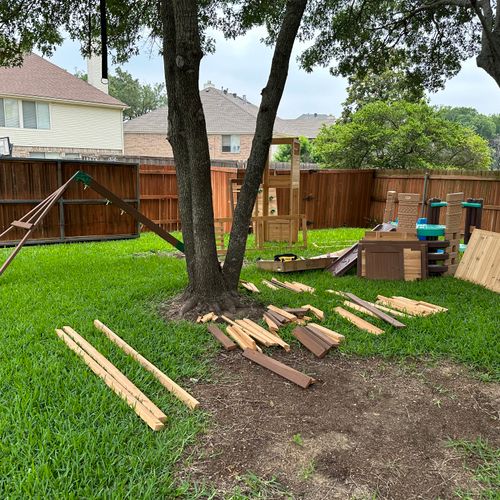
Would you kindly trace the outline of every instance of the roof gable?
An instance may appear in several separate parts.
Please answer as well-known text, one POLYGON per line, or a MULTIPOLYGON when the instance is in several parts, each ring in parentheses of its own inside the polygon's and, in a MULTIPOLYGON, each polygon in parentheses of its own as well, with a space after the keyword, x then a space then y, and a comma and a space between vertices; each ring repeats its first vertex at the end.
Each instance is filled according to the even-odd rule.
POLYGON ((24 58, 22 67, 0 67, 0 95, 39 98, 53 100, 79 102, 87 104, 106 105, 120 107, 126 107, 126 105, 117 99, 103 92, 84 81, 52 63, 35 54, 27 54, 24 58))

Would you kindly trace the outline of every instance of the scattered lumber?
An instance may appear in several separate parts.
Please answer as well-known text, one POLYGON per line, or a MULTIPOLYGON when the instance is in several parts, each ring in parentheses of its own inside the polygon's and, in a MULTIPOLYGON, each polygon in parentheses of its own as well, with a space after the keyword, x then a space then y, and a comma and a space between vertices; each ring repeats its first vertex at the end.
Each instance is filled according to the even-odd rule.
POLYGON ((289 313, 294 315, 298 317, 300 319, 304 318, 308 311, 305 307, 297 308, 284 307, 283 309, 289 313))
POLYGON ((289 319, 274 311, 268 309, 264 314, 270 317, 277 323, 278 323, 280 327, 290 322, 290 319, 289 319))
POLYGON ((312 328, 308 328, 309 327, 304 327, 308 332, 309 334, 313 336, 318 340, 327 345, 329 349, 333 347, 336 347, 341 344, 339 340, 335 340, 330 336, 326 334, 320 330, 312 328))
POLYGON ((94 326, 108 337, 108 339, 120 348, 127 354, 137 361, 141 366, 154 375, 161 384, 170 392, 190 408, 194 409, 198 407, 200 403, 186 391, 167 376, 153 364, 135 350, 102 322, 96 319, 94 322, 94 326))
POLYGON ((337 290, 327 289, 326 292, 337 295, 341 297, 345 297, 345 292, 344 292, 337 290))
POLYGON ((376 308, 389 313, 389 314, 398 316, 403 317, 408 317, 409 315, 397 310, 391 309, 380 304, 376 303, 372 303, 373 306, 376 307, 376 308))
POLYGON ((324 312, 321 310, 309 304, 307 304, 301 307, 311 312, 315 317, 321 321, 324 320, 324 312))
POLYGON ((307 325, 307 329, 318 332, 320 332, 329 337, 335 342, 340 343, 346 339, 343 335, 338 333, 323 326, 315 324, 316 323, 311 323, 307 325))
POLYGON ((274 285, 287 290, 292 291, 296 293, 302 293, 304 290, 299 286, 292 284, 294 283, 288 282, 282 282, 273 277, 271 279, 271 283, 274 285))
POLYGON ((268 310, 281 316, 285 318, 290 322, 296 322, 298 318, 293 314, 290 313, 271 304, 271 305, 268 306, 268 310))
POLYGON ((373 317, 377 317, 375 314, 361 306, 352 302, 345 300, 342 304, 349 308, 367 315, 373 317))
POLYGON ((87 366, 99 377, 104 381, 107 386, 111 389, 119 396, 127 402, 127 403, 135 412, 152 430, 157 431, 164 428, 164 423, 157 418, 139 401, 115 379, 61 329, 56 329, 56 333, 60 339, 64 341, 67 346, 74 352, 81 357, 87 366))
POLYGON ((255 341, 238 325, 234 323, 234 325, 227 327, 226 331, 240 347, 242 350, 246 349, 257 350, 261 351, 261 349, 257 346, 255 341))
POLYGON ((263 313, 263 318, 271 332, 277 333, 281 325, 274 320, 273 319, 268 313, 263 313))
POLYGON ((269 288, 275 290, 279 290, 279 287, 275 285, 269 281, 264 279, 262 282, 264 284, 269 288))
POLYGON ((334 344, 330 342, 326 342, 324 339, 317 336, 311 331, 304 327, 298 326, 292 331, 292 335, 305 347, 314 354, 317 358, 323 358, 329 350, 334 344))
POLYGON ((119 370, 105 357, 85 339, 73 329, 68 326, 64 326, 63 331, 106 371, 134 397, 144 405, 149 412, 162 422, 167 421, 167 416, 136 386, 119 370))
POLYGON ((251 282, 240 280, 240 284, 246 289, 253 293, 260 293, 260 291, 256 286, 256 285, 251 282))
POLYGON ((243 356, 252 361, 301 387, 305 389, 315 382, 315 379, 296 370, 270 357, 258 352, 247 349, 243 350, 243 356))
POLYGON ((350 312, 346 310, 341 307, 336 307, 334 310, 341 316, 359 328, 370 333, 377 335, 384 333, 384 331, 374 325, 350 312))
POLYGON ((407 298, 400 296, 393 296, 393 298, 405 301, 410 302, 417 306, 428 307, 428 308, 436 310, 438 312, 447 312, 448 310, 447 308, 423 301, 419 300, 419 301, 407 298))
POLYGON ((379 310, 367 301, 364 300, 351 293, 346 293, 346 295, 351 301, 369 311, 374 315, 380 319, 393 326, 397 328, 404 328, 406 325, 384 312, 379 310))
MULTIPOLYGON (((312 287, 299 282, 293 281, 291 284, 301 289, 302 291, 307 292, 313 293, 315 292, 315 288, 312 287)), ((284 282, 287 283, 289 282, 284 282)))
POLYGON ((426 316, 438 313, 439 311, 435 308, 426 305, 413 300, 399 297, 400 298, 392 297, 385 297, 381 295, 377 295, 377 304, 381 304, 397 310, 405 312, 407 314, 415 316, 426 316))
POLYGON ((245 333, 250 337, 267 347, 278 345, 275 341, 271 339, 264 333, 252 325, 250 325, 244 320, 236 320, 236 324, 241 327, 244 333, 245 333))
POLYGON ((233 350, 237 348, 237 345, 233 342, 224 334, 220 328, 215 325, 209 325, 207 328, 210 333, 222 344, 225 350, 233 350))

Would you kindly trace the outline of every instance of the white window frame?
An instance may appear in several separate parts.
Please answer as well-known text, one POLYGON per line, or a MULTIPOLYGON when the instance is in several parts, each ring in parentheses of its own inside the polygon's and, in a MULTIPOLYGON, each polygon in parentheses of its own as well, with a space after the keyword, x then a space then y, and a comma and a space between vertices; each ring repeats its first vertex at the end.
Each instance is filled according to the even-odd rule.
POLYGON ((241 151, 241 140, 240 135, 236 134, 225 134, 221 135, 221 151, 222 153, 231 154, 239 154, 241 151), (229 151, 224 150, 224 138, 230 137, 229 138, 229 151))
POLYGON ((13 100, 17 102, 18 115, 19 127, 0 126, 0 128, 10 129, 14 130, 23 129, 28 130, 47 131, 51 130, 52 126, 52 110, 51 103, 43 101, 39 101, 31 99, 22 99, 14 98, 6 96, 0 96, 0 99, 2 99, 2 106, 4 106, 4 117, 5 115, 5 100, 13 100), (23 101, 31 102, 35 102, 35 111, 37 118, 37 128, 24 128, 23 101), (48 105, 49 128, 38 128, 38 107, 39 103, 48 105))

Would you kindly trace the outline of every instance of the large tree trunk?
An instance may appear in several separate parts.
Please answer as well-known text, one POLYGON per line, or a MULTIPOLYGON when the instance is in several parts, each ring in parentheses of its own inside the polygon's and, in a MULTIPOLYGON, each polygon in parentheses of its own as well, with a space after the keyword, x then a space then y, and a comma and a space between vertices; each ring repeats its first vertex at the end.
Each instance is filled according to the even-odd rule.
POLYGON ((162 0, 163 38, 163 51, 166 85, 168 97, 168 137, 174 153, 179 192, 179 203, 189 282, 186 297, 185 311, 194 308, 199 304, 216 309, 217 302, 222 301, 227 292, 217 255, 215 240, 211 182, 209 148, 204 115, 199 92, 199 67, 202 55, 198 24, 198 9, 196 0, 162 0))
POLYGON ((219 311, 232 310, 238 305, 237 287, 245 250, 247 231, 270 145, 275 118, 286 80, 290 56, 307 0, 288 0, 282 27, 278 37, 269 78, 258 114, 255 134, 245 179, 236 209, 231 238, 223 274, 217 255, 215 240, 210 168, 210 160, 206 125, 199 92, 199 68, 202 55, 198 22, 198 6, 196 0, 159 0, 163 25, 163 53, 166 85, 168 97, 168 139, 173 148, 178 183, 180 212, 189 283, 184 297, 186 302, 181 313, 194 309, 219 311))
POLYGON ((262 178, 273 134, 273 129, 279 104, 281 100, 288 74, 289 62, 293 46, 307 2, 307 0, 288 0, 284 20, 278 36, 274 53, 268 82, 262 92, 262 98, 257 117, 256 128, 245 176, 234 215, 228 250, 223 271, 227 285, 233 290, 237 287, 243 261, 251 216, 262 178))

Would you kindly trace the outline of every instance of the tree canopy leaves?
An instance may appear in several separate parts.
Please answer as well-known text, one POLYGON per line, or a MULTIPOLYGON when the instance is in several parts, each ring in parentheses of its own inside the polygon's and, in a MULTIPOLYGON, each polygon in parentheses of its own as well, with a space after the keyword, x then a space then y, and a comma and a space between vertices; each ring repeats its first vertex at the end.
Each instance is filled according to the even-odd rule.
POLYGON ((336 168, 384 168, 388 169, 435 168, 485 169, 491 165, 491 154, 487 141, 476 134, 472 129, 446 119, 437 111, 425 103, 411 103, 404 101, 390 103, 379 101, 367 104, 353 115, 348 123, 339 123, 322 129, 314 143, 314 153, 324 166, 336 168))

